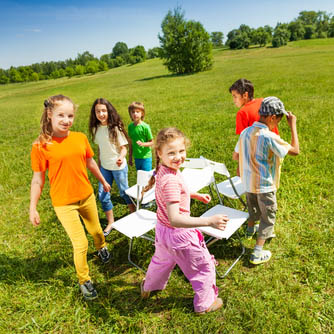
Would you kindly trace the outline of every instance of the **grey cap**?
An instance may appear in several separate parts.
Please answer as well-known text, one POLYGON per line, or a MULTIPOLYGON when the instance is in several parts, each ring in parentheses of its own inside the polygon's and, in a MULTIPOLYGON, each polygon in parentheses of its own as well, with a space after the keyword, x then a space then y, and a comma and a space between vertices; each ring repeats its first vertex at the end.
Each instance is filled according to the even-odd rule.
POLYGON ((263 99, 259 111, 260 116, 265 116, 274 115, 278 116, 283 114, 288 116, 288 114, 286 110, 282 101, 276 97, 272 96, 263 99))

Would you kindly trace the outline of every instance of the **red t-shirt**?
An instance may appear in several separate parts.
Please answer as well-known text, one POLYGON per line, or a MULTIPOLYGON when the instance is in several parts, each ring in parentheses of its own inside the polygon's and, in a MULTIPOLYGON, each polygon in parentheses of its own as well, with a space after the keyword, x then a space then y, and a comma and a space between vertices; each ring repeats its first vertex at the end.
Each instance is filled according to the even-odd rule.
MULTIPOLYGON (((240 135, 243 130, 248 127, 252 125, 256 120, 257 122, 260 118, 259 111, 263 98, 258 98, 252 100, 248 102, 243 106, 240 109, 237 113, 236 118, 236 134, 240 135)), ((274 133, 279 134, 277 127, 273 130, 274 133)))

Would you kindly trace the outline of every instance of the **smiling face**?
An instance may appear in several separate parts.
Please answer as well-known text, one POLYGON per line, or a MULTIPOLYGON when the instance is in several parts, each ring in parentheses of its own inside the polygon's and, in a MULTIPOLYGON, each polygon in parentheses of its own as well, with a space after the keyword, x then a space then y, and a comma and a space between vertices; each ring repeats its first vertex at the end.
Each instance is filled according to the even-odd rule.
POLYGON ((58 137, 65 137, 68 135, 70 128, 73 124, 75 111, 74 112, 74 107, 72 103, 66 100, 60 102, 59 103, 53 110, 48 112, 48 116, 51 121, 52 127, 52 132, 53 136, 58 137))
POLYGON ((178 170, 180 168, 186 157, 186 152, 185 139, 181 137, 179 137, 169 141, 162 145, 161 149, 157 152, 162 164, 174 170, 178 170))
POLYGON ((95 107, 95 113, 98 120, 100 121, 101 125, 107 125, 108 119, 108 112, 107 107, 103 104, 97 104, 95 107))
POLYGON ((231 92, 234 104, 235 104, 237 108, 240 108, 248 102, 249 102, 248 92, 246 92, 243 94, 242 95, 235 90, 232 90, 231 92))

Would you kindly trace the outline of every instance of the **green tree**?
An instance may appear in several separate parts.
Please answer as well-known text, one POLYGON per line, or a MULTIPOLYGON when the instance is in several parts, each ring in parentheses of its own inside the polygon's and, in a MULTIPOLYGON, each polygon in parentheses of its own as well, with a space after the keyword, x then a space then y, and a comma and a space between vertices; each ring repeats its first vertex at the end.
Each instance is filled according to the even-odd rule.
POLYGON ((239 49, 248 48, 251 42, 251 38, 246 31, 243 31, 243 32, 239 29, 234 29, 228 33, 227 38, 226 45, 227 45, 232 49, 239 49))
POLYGON ((123 42, 117 42, 113 48, 112 51, 112 56, 113 58, 117 58, 119 56, 124 56, 128 54, 129 52, 129 50, 127 44, 123 42))
POLYGON ((315 26, 313 25, 307 25, 306 24, 305 29, 304 39, 311 39, 315 37, 315 26))
POLYGON ((67 67, 65 71, 66 71, 66 76, 68 76, 70 78, 75 75, 75 71, 74 68, 69 66, 70 67, 67 67))
POLYGON ((266 44, 270 42, 271 38, 271 34, 263 27, 259 27, 259 28, 253 31, 252 36, 252 44, 257 44, 261 46, 265 46, 266 44))
POLYGON ((0 84, 6 84, 10 82, 10 80, 8 76, 3 73, 1 73, 0 76, 0 84))
POLYGON ((85 67, 85 73, 89 73, 94 74, 98 72, 99 70, 99 62, 96 60, 92 60, 88 61, 88 62, 85 67))
POLYGON ((150 59, 155 58, 159 58, 161 53, 161 48, 159 47, 156 47, 149 49, 147 53, 147 58, 150 59))
POLYGON ((106 63, 108 62, 106 62, 102 60, 102 62, 100 59, 99 64, 99 71, 107 71, 109 68, 108 64, 106 63))
POLYGON ((330 21, 329 26, 328 33, 328 37, 334 37, 334 16, 333 16, 330 21))
POLYGON ((139 45, 131 49, 130 50, 130 55, 131 59, 130 63, 133 64, 141 62, 146 60, 146 52, 144 47, 140 45, 139 45))
POLYGON ((302 21, 297 19, 293 21, 288 24, 288 29, 290 32, 290 41, 295 41, 303 39, 305 34, 305 26, 302 21))
POLYGON ((164 64, 171 72, 179 74, 192 73, 206 70, 212 67, 212 44, 210 40, 210 35, 206 32, 201 23, 193 21, 186 21, 184 18, 184 14, 180 7, 177 7, 173 12, 169 11, 162 22, 161 26, 162 30, 162 35, 158 35, 162 49, 161 56, 164 60, 164 64))
POLYGON ((290 36, 290 32, 289 31, 286 27, 286 25, 278 25, 275 29, 273 36, 272 43, 273 47, 278 47, 286 45, 289 40, 290 36))
POLYGON ((78 75, 83 75, 85 72, 85 67, 82 65, 76 65, 75 68, 75 74, 78 75))
POLYGON ((96 60, 96 59, 93 54, 92 54, 87 51, 86 51, 81 54, 79 53, 76 59, 75 60, 76 64, 86 66, 90 60, 91 61, 96 60))
POLYGON ((217 32, 212 32, 210 36, 211 37, 211 41, 213 45, 213 46, 218 48, 223 46, 223 38, 224 36, 222 32, 215 31, 217 32))

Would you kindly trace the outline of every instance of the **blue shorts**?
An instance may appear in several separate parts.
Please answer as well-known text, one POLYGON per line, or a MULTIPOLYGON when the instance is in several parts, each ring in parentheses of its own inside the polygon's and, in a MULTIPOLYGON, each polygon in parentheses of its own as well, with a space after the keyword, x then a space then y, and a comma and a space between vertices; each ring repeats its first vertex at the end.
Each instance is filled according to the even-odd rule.
POLYGON ((149 158, 141 159, 139 159, 135 158, 135 162, 136 170, 152 171, 152 157, 149 158))

